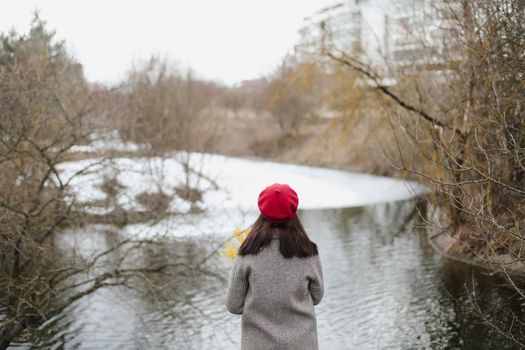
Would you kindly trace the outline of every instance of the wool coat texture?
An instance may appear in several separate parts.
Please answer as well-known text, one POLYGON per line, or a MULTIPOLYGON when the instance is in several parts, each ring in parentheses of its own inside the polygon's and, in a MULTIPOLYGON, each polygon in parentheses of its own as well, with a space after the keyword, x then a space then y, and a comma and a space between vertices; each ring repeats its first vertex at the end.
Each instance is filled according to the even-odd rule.
POLYGON ((242 323, 241 350, 318 350, 318 345, 316 318, 314 306, 320 303, 324 293, 322 270, 319 255, 305 258, 292 257, 287 259, 282 256, 279 249, 279 239, 275 236, 269 245, 256 255, 238 256, 230 275, 229 284, 225 301, 227 309, 232 313, 242 315, 242 323))

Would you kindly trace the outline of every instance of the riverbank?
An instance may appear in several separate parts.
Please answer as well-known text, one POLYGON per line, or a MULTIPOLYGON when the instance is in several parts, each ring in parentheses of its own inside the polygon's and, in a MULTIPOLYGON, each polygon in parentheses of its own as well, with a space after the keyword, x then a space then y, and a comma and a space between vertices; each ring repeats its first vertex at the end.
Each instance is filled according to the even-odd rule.
POLYGON ((267 183, 278 182, 292 183, 301 196, 301 209, 340 208, 359 207, 379 203, 407 199, 428 192, 425 187, 415 182, 366 174, 315 167, 286 164, 259 159, 250 159, 211 154, 195 153, 182 154, 175 152, 160 157, 116 157, 111 159, 89 158, 61 163, 59 169, 65 181, 73 177, 70 190, 76 199, 76 208, 86 214, 85 222, 116 223, 120 226, 145 222, 169 217, 170 222, 184 221, 187 215, 219 211, 211 216, 224 216, 226 228, 247 225, 242 216, 257 211, 255 199, 267 183), (186 195, 185 188, 196 195, 186 195), (228 219, 237 218, 228 224, 228 219), (81 173, 88 168, 89 172, 81 173))
MULTIPOLYGON (((220 154, 243 158, 247 160, 263 162, 274 162, 276 167, 279 163, 286 167, 292 164, 313 166, 401 178, 415 179, 411 174, 399 172, 383 159, 380 151, 370 146, 366 147, 366 157, 356 158, 355 153, 360 154, 361 151, 351 153, 352 142, 347 131, 334 129, 332 138, 326 138, 326 132, 335 124, 333 120, 318 119, 304 125, 296 136, 301 142, 286 142, 286 140, 278 140, 279 134, 269 119, 267 128, 262 128, 257 132, 252 132, 258 121, 239 117, 242 121, 231 123, 232 128, 219 132, 229 134, 229 142, 216 142, 210 150, 215 154, 209 156, 221 158, 220 154), (335 147, 344 143, 348 142, 345 147, 335 147)), ((455 229, 443 217, 429 225, 428 232, 429 243, 438 253, 449 258, 489 269, 495 271, 525 275, 525 265, 520 262, 514 262, 512 256, 500 248, 493 251, 489 249, 495 246, 477 236, 476 230, 471 227, 464 225, 455 229)), ((125 159, 133 163, 141 162, 140 158, 147 159, 155 158, 146 150, 133 144, 127 145, 113 138, 114 149, 104 151, 91 147, 84 147, 71 154, 70 160, 80 160, 100 156, 125 159)), ((148 216, 139 211, 134 216, 132 211, 130 215, 117 215, 117 222, 128 223, 147 221, 148 216)), ((90 218, 97 221, 115 220, 115 213, 122 213, 114 211, 90 218)), ((234 166, 233 177, 236 172, 243 173, 247 171, 234 166)), ((217 169, 227 165, 222 161, 217 169)), ((170 188, 165 188, 163 193, 170 193, 170 188)), ((159 175, 162 179, 169 174, 159 175)), ((138 193, 126 198, 134 198, 138 193)), ((153 166, 160 169, 164 166, 153 166)), ((173 168, 171 172, 178 173, 173 168)), ((136 170, 144 168, 140 166, 136 170)))
MULTIPOLYGON (((254 118, 241 113, 236 116, 216 116, 207 122, 214 124, 214 130, 218 136, 213 143, 202 149, 195 150, 211 153, 240 157, 255 157, 277 162, 283 163, 313 166, 409 179, 416 179, 412 174, 400 172, 385 161, 384 151, 395 154, 395 140, 390 129, 370 128, 358 123, 350 127, 346 124, 344 118, 336 118, 320 117, 303 121, 292 134, 285 134, 279 128, 275 120, 268 114, 261 114, 254 118)), ((366 116, 364 124, 373 124, 383 120, 384 116, 371 114, 366 116)))
MULTIPOLYGON (((441 210, 433 208, 430 204, 427 204, 427 239, 431 247, 443 257, 478 267, 488 271, 488 273, 497 273, 516 277, 525 278, 525 265, 524 261, 504 250, 495 248, 494 243, 481 238, 476 233, 476 229, 469 225, 465 224, 454 228, 441 210)), ((496 243, 501 245, 501 241, 496 243)))

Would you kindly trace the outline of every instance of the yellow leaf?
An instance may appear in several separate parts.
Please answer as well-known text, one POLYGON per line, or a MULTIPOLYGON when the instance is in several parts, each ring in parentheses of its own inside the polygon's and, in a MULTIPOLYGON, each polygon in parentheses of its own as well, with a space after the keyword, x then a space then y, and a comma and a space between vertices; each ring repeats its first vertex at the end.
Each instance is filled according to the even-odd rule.
MULTIPOLYGON (((219 254, 224 257, 228 258, 234 261, 235 261, 236 257, 237 257, 238 249, 236 246, 231 243, 228 243, 224 245, 224 251, 220 253, 219 254)), ((238 244, 242 244, 250 232, 250 228, 243 230, 239 228, 235 228, 234 232, 233 233, 233 238, 234 238, 240 243, 238 244)))
POLYGON ((240 234, 235 236, 237 240, 238 240, 241 245, 247 237, 250 232, 250 228, 249 228, 245 230, 242 230, 240 234))
POLYGON ((234 233, 233 233, 235 237, 237 237, 243 234, 244 231, 239 228, 235 228, 234 233))
POLYGON ((221 256, 226 257, 234 261, 236 259, 237 255, 237 249, 233 244, 229 243, 225 246, 225 250, 221 253, 220 254, 221 256))

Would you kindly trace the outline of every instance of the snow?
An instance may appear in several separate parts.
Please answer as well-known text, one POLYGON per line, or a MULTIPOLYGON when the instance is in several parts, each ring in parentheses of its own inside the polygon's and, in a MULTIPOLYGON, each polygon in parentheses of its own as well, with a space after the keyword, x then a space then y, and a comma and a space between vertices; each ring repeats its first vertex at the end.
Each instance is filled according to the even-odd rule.
MULTIPOLYGON (((59 166, 64 180, 93 163, 89 173, 72 178, 71 183, 73 192, 79 202, 85 202, 105 199, 106 195, 100 188, 104 177, 116 177, 119 183, 123 186, 116 198, 117 203, 125 209, 145 210, 136 200, 136 196, 143 192, 154 192, 159 190, 174 196, 169 209, 174 212, 187 213, 192 205, 175 195, 175 187, 184 185, 188 180, 190 185, 203 191, 203 200, 197 203, 206 212, 198 214, 172 216, 154 223, 126 225, 125 231, 131 234, 149 236, 153 233, 173 236, 230 232, 236 227, 246 227, 258 216, 257 199, 260 191, 272 183, 287 183, 297 191, 300 200, 299 205, 300 210, 354 207, 406 199, 427 192, 427 188, 418 183, 391 178, 330 169, 198 153, 173 153, 164 158, 116 158, 109 161, 94 159, 64 163, 59 166), (205 175, 205 179, 192 172, 186 177, 182 164, 186 160, 192 169, 205 175)), ((92 208, 95 212, 103 209, 92 208)))
POLYGON ((70 148, 69 152, 85 152, 87 153, 112 150, 111 151, 131 152, 135 152, 140 150, 140 145, 135 143, 127 142, 122 141, 119 134, 117 130, 113 130, 113 131, 105 133, 97 134, 99 133, 94 133, 90 135, 90 140, 89 144, 83 145, 75 145, 70 148))

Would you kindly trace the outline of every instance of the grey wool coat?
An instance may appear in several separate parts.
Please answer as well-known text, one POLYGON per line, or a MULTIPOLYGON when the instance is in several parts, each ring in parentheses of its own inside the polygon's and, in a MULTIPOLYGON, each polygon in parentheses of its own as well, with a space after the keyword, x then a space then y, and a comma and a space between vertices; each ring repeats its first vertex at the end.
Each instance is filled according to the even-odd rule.
POLYGON ((279 251, 279 239, 274 237, 269 245, 263 251, 256 255, 238 256, 231 272, 226 299, 226 307, 232 314, 242 314, 242 327, 241 350, 318 350, 316 317, 314 307, 321 301, 324 291, 321 263, 318 255, 306 258, 300 258, 296 257, 285 259, 279 251))

